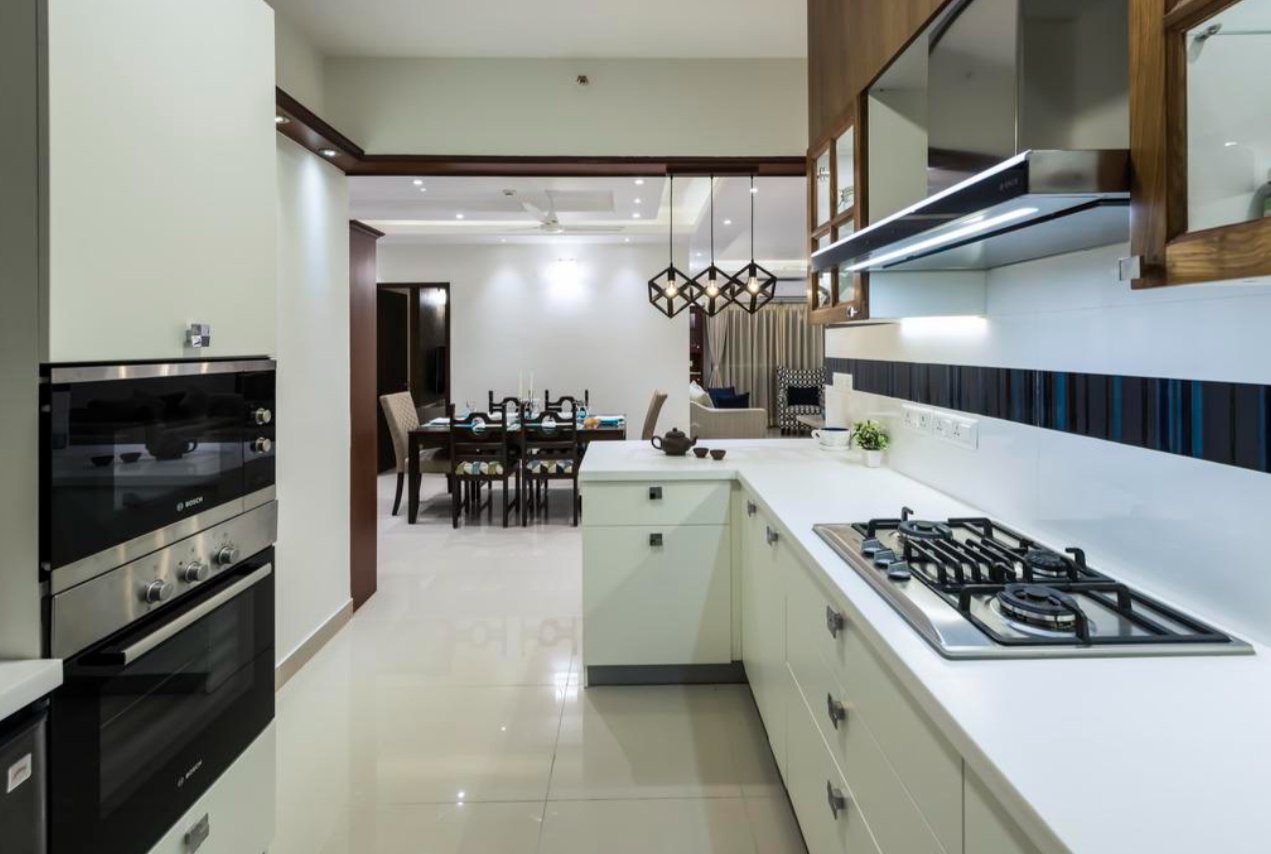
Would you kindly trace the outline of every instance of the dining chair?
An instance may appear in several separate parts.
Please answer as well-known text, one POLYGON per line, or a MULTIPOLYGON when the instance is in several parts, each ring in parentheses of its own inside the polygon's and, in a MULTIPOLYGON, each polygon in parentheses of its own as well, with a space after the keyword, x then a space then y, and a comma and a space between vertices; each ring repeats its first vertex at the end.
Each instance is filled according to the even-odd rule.
MULTIPOLYGON (((558 405, 561 400, 569 399, 570 400, 577 400, 577 396, 565 396, 553 402, 550 391, 544 389, 544 405, 545 409, 552 411, 554 407, 558 405)), ((584 389, 582 400, 582 407, 590 412, 590 396, 589 389, 584 389)))
POLYGON ((563 396, 532 417, 526 407, 522 412, 520 422, 523 453, 522 464, 525 480, 525 493, 522 503, 522 525, 526 527, 531 512, 537 513, 542 508, 545 519, 550 517, 550 485, 551 481, 570 480, 572 487, 572 525, 578 526, 580 499, 578 477, 582 455, 578 432, 578 402, 570 396, 563 396))
MULTIPOLYGON (((420 425, 418 414, 411 392, 404 392, 380 395, 379 399, 389 430, 395 455, 396 489, 392 512, 394 516, 399 512, 408 465, 409 432, 420 425)), ((420 451, 419 469, 421 473, 444 474, 449 475, 450 471, 446 449, 425 449, 420 451)))
POLYGON ((507 528, 513 502, 509 492, 510 482, 515 481, 515 501, 521 502, 521 472, 516 444, 512 440, 512 431, 516 428, 504 405, 504 418, 497 418, 494 413, 470 413, 461 418, 457 417, 453 403, 450 407, 449 462, 456 485, 452 492, 452 526, 458 528, 461 509, 475 518, 486 507, 492 518, 494 499, 494 484, 502 483, 503 513, 503 527, 507 528), (492 487, 488 502, 482 503, 481 491, 484 485, 492 487))
POLYGON ((642 439, 647 442, 654 436, 659 415, 668 395, 665 391, 656 390, 651 399, 642 430, 642 439))

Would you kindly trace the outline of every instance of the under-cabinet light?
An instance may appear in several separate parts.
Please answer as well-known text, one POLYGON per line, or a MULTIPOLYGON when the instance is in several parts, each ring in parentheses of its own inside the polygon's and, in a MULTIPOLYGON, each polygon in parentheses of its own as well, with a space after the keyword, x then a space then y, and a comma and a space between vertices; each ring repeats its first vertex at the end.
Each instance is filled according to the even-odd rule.
POLYGON ((1038 212, 1038 208, 1026 207, 1015 209, 991 218, 972 221, 961 227, 894 250, 856 263, 846 268, 850 272, 855 272, 877 265, 883 265, 895 260, 916 255, 932 248, 956 241, 1010 222, 1025 218, 1038 212))

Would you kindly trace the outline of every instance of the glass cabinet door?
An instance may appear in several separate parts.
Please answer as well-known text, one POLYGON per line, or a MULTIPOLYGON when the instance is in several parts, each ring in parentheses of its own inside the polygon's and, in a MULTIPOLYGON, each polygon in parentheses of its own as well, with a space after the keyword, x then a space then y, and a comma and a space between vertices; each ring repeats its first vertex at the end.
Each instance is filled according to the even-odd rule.
POLYGON ((828 223, 832 217, 833 209, 832 203, 833 179, 831 168, 832 145, 816 157, 813 179, 813 223, 817 228, 828 223))
POLYGON ((854 128, 849 127, 836 141, 833 147, 836 154, 836 168, 835 217, 847 214, 853 210, 855 205, 855 169, 854 128))
MULTIPOLYGON (((826 270, 819 273, 814 273, 812 280, 812 306, 813 310, 833 307, 835 294, 834 282, 835 270, 826 270)), ((831 231, 813 240, 812 245, 813 252, 822 249, 830 245, 833 241, 833 232, 831 231)))

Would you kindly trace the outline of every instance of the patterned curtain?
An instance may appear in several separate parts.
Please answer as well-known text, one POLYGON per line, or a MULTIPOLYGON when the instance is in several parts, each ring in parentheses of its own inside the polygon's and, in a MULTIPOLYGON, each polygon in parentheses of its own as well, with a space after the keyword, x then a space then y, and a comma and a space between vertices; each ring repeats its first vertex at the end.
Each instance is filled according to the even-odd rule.
POLYGON ((706 374, 708 387, 735 386, 739 393, 751 393, 750 406, 765 408, 769 414, 769 426, 775 426, 776 368, 783 367, 800 369, 824 367, 824 328, 807 322, 806 304, 772 302, 753 315, 737 307, 730 307, 708 321, 707 340, 709 361, 706 374))

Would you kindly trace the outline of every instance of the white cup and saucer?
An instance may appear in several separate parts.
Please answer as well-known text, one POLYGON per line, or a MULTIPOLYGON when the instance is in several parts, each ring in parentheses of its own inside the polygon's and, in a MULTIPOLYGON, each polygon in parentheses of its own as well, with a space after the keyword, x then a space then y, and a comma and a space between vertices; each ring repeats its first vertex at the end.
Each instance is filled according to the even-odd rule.
POLYGON ((812 430, 811 436, 817 441, 822 450, 837 452, 844 452, 850 449, 851 439, 851 430, 846 427, 827 427, 812 430))

